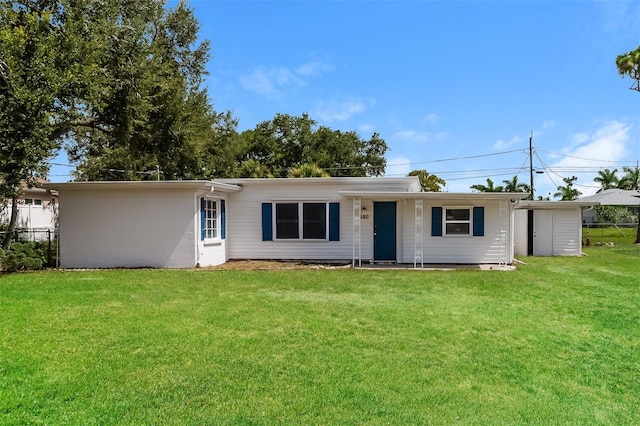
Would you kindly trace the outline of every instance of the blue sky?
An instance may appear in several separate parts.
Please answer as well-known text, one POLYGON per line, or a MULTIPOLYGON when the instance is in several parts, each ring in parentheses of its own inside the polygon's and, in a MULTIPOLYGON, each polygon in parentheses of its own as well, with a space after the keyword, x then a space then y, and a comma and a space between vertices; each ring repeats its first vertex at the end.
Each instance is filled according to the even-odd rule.
POLYGON ((640 94, 627 89, 632 82, 617 75, 615 57, 640 46, 640 2, 634 1, 296 1, 190 1, 202 26, 201 33, 212 45, 206 83, 216 111, 231 110, 238 119, 240 132, 281 113, 296 115, 307 113, 321 125, 342 130, 356 130, 364 139, 377 132, 389 144, 387 176, 402 176, 414 169, 424 169, 447 180, 447 192, 469 192, 469 186, 492 178, 497 185, 517 174, 520 181, 529 182, 528 144, 533 130, 534 167, 545 172, 535 176, 536 195, 554 194, 563 177, 578 176, 578 189, 587 195, 598 189, 593 179, 599 169, 635 166, 640 159, 640 94))

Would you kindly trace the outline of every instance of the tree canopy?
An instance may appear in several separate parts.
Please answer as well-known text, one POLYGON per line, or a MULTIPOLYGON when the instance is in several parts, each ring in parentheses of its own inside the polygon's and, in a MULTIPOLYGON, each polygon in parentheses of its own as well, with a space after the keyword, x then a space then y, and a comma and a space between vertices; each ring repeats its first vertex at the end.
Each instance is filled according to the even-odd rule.
POLYGON ((503 192, 504 190, 505 189, 501 186, 495 186, 495 184, 492 179, 488 178, 486 180, 487 185, 480 184, 476 184, 471 186, 470 188, 475 191, 480 192, 503 192))
POLYGON ((637 48, 629 52, 617 56, 616 61, 616 65, 619 74, 623 77, 628 76, 634 81, 630 89, 640 92, 640 46, 637 48))
POLYGON ((563 178, 563 182, 566 184, 557 187, 557 191, 553 196, 559 198, 563 201, 567 201, 576 200, 582 193, 574 187, 574 183, 578 178, 575 176, 568 178, 563 178))
POLYGON ((418 176, 422 192, 441 192, 443 187, 446 185, 446 181, 433 174, 431 174, 423 169, 421 170, 414 170, 409 173, 408 176, 418 176))
POLYGON ((331 176, 379 176, 383 174, 386 166, 385 152, 388 148, 386 143, 376 132, 368 139, 363 139, 354 131, 343 132, 319 125, 306 114, 295 116, 284 114, 278 114, 272 119, 258 124, 255 129, 243 132, 240 137, 246 145, 244 153, 239 158, 239 169, 234 173, 235 177, 287 177, 291 169, 297 168, 305 164, 313 164, 325 171, 331 176))

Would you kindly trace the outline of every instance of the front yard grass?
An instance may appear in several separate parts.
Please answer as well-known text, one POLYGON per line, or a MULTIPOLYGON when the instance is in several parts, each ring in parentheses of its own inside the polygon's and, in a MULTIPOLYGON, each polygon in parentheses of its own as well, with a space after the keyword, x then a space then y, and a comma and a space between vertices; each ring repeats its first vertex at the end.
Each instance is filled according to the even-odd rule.
POLYGON ((359 270, 308 270, 304 271, 128 270, 20 273, 0 276, 0 424, 216 424, 258 425, 463 424, 640 424, 640 247, 627 245, 614 248, 590 247, 583 258, 529 258, 516 272, 359 270))

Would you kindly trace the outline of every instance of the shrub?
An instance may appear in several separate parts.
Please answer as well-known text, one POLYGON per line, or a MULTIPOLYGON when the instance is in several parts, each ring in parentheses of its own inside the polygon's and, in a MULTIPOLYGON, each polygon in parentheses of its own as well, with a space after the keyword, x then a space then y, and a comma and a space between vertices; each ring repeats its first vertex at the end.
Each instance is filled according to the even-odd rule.
POLYGON ((12 244, 10 249, 5 251, 0 248, 0 263, 1 269, 7 272, 13 272, 21 270, 38 269, 42 269, 44 262, 44 258, 42 250, 36 248, 36 243, 32 242, 17 242, 12 244))

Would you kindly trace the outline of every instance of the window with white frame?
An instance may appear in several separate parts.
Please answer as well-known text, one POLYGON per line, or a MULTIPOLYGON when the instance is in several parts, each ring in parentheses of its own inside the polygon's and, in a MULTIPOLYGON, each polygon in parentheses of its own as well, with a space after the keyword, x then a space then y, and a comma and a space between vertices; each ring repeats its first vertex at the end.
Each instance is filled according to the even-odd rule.
POLYGON ((471 235, 471 208, 467 207, 445 207, 444 224, 445 235, 471 235))
POLYGON ((202 213, 204 217, 203 234, 205 239, 211 239, 218 238, 218 216, 217 201, 209 199, 203 199, 202 213))
POLYGON ((327 202, 282 202, 280 203, 275 203, 275 223, 276 239, 302 239, 323 240, 327 239, 327 202))

